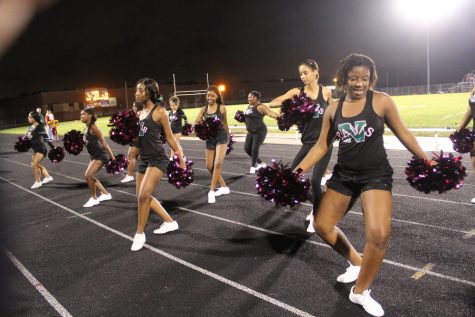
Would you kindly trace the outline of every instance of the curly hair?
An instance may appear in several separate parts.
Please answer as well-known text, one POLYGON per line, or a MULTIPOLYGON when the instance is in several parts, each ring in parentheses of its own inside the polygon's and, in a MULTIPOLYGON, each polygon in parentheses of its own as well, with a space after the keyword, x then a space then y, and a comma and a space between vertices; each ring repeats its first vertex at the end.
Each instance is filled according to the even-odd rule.
POLYGON ((370 78, 369 83, 372 89, 375 85, 378 79, 377 72, 375 62, 369 57, 365 55, 361 54, 354 54, 349 55, 341 60, 338 67, 336 77, 336 85, 340 90, 346 86, 348 79, 348 73, 355 67, 361 66, 369 68, 370 74, 370 78))

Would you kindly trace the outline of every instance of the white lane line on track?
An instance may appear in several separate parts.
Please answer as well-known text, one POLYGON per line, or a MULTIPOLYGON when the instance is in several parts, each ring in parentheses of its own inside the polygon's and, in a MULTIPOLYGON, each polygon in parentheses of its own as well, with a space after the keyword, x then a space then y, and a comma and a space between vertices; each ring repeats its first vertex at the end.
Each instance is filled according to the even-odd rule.
MULTIPOLYGON (((330 248, 327 244, 305 239, 266 229, 250 225, 213 215, 182 207, 174 207, 178 209, 207 217, 236 225, 259 231, 287 237, 296 240, 326 248, 330 248)), ((79 213, 64 206, 23 187, 12 182, 0 176, 0 179, 22 189, 51 203, 74 214, 78 217, 82 218, 108 230, 110 229, 113 232, 131 241, 134 239, 120 232, 90 218, 86 217, 79 213)), ((475 282, 458 278, 451 276, 430 271, 426 274, 444 279, 475 287, 475 282)), ((390 260, 383 259, 383 262, 398 267, 417 272, 422 269, 415 267, 390 260)), ((137 195, 112 188, 110 190, 118 192, 134 197, 137 195)), ((155 252, 155 248, 145 243, 145 247, 155 252)), ((63 175, 56 173, 64 177, 79 180, 73 177, 63 175)), ((161 254, 169 254, 159 250, 161 254)))
MULTIPOLYGON (((143 246, 151 251, 198 272, 253 296, 265 301, 299 316, 312 317, 312 315, 293 306, 287 304, 276 299, 259 292, 219 275, 181 259, 152 246, 146 244, 143 246)), ((99 227, 115 234, 132 242, 133 238, 119 231, 99 222, 71 209, 32 191, 24 187, 14 183, 0 176, 0 179, 14 186, 39 198, 93 224, 99 227)))
MULTIPOLYGON (((392 221, 404 223, 418 226, 431 228, 459 233, 461 233, 465 235, 470 233, 470 231, 456 229, 434 225, 405 220, 397 219, 392 217, 392 221)), ((53 172, 49 171, 50 174, 57 175, 67 178, 83 182, 85 182, 84 180, 67 175, 57 172, 53 172)), ((232 193, 254 197, 260 197, 259 195, 255 194, 237 191, 233 190, 232 193)), ((28 167, 30 167, 29 165, 8 159, 0 158, 0 159, 28 167)), ((360 216, 363 216, 363 213, 350 210, 348 213, 360 216)), ((194 186, 206 188, 209 188, 209 186, 192 183, 191 185, 194 186)), ((112 188, 110 189, 122 193, 130 194, 130 193, 112 188)), ((302 205, 312 207, 312 204, 306 203, 302 203, 302 205)), ((442 200, 442 202, 456 203, 458 202, 446 201, 442 200)), ((75 162, 86 166, 88 164, 82 163, 75 162)), ((400 195, 398 196, 406 197, 406 195, 400 195)), ((62 160, 68 162, 70 160, 62 160)), ((135 193, 131 195, 135 197, 135 193)), ((393 195, 399 195, 394 193, 393 193, 393 195)), ((459 204, 464 204, 463 202, 459 204)), ((410 196, 415 197, 416 196, 410 196)))
POLYGON ((29 271, 9 250, 5 249, 4 250, 8 258, 33 286, 45 299, 58 313, 61 317, 73 317, 57 300, 29 271))

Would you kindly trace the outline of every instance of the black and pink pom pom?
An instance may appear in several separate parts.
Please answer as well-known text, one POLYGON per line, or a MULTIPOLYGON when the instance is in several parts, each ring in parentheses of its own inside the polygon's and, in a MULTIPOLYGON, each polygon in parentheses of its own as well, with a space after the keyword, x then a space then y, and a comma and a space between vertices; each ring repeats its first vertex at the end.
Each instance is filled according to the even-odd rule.
POLYGON ((405 171, 407 176, 407 180, 411 186, 419 191, 426 193, 430 193, 432 191, 437 192, 440 194, 452 189, 458 189, 462 187, 464 182, 464 178, 466 175, 466 170, 462 163, 462 156, 454 157, 451 153, 445 154, 442 151, 440 155, 432 158, 437 164, 433 165, 421 159, 413 159, 409 161, 405 171))
POLYGON ((125 173, 123 172, 127 172, 128 165, 128 161, 127 156, 122 154, 117 154, 119 155, 115 156, 116 160, 109 159, 105 166, 106 168, 107 173, 113 174, 116 175, 121 175, 125 173))
POLYGON ((264 168, 259 169, 257 173, 256 186, 257 191, 264 199, 272 201, 277 205, 293 207, 309 199, 310 180, 304 179, 302 174, 293 172, 287 165, 283 165, 281 162, 277 163, 273 161, 272 166, 268 166, 264 168))
POLYGON ((19 152, 26 152, 30 149, 31 145, 31 141, 29 137, 25 135, 26 136, 21 136, 17 138, 19 139, 15 142, 14 149, 19 152))
POLYGON ((74 155, 78 155, 83 150, 84 144, 84 134, 77 130, 71 130, 64 135, 63 139, 63 143, 65 151, 70 154, 74 155))
POLYGON ((48 156, 49 160, 53 163, 57 163, 61 162, 64 158, 65 157, 65 153, 64 148, 63 148, 60 146, 56 146, 56 147, 52 149, 48 152, 48 156))
POLYGON ((232 153, 233 148, 233 144, 237 143, 236 142, 233 134, 230 134, 227 145, 227 148, 226 155, 230 154, 231 151, 232 153))
POLYGON ((138 135, 139 130, 138 119, 136 113, 131 110, 124 110, 116 113, 110 118, 108 126, 112 127, 109 133, 112 141, 121 145, 133 145, 138 135))
POLYGON ((474 132, 467 129, 461 129, 460 131, 456 131, 452 134, 449 137, 453 144, 453 148, 456 152, 461 153, 468 153, 473 151, 475 136, 474 132))
POLYGON ((200 121, 200 122, 195 124, 194 129, 196 136, 202 140, 208 140, 216 137, 218 133, 220 128, 222 128, 222 124, 220 119, 216 117, 208 117, 204 120, 200 121))
POLYGON ((185 187, 194 182, 193 172, 192 168, 193 162, 185 159, 186 168, 184 169, 180 168, 180 164, 178 156, 175 154, 169 162, 167 168, 166 173, 168 177, 168 182, 173 185, 178 189, 185 187))
POLYGON ((183 126, 182 131, 183 132, 181 132, 183 136, 187 136, 191 134, 192 132, 193 134, 193 126, 190 124, 186 122, 183 126))
POLYGON ((241 123, 245 122, 245 116, 243 111, 239 110, 237 111, 236 112, 234 118, 236 121, 241 123))

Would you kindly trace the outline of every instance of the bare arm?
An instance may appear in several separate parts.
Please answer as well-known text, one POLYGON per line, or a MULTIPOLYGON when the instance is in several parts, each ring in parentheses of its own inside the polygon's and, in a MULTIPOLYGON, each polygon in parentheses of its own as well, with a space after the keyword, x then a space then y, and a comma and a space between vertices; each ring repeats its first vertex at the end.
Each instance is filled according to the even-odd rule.
POLYGON ((275 119, 279 117, 279 114, 271 110, 268 106, 264 104, 261 104, 257 106, 257 110, 262 113, 271 117, 275 119))
POLYGON ((325 102, 326 100, 328 105, 329 105, 333 102, 331 89, 322 86, 323 88, 323 95, 325 102))
POLYGON ((298 95, 300 92, 299 88, 293 88, 283 95, 280 96, 272 100, 268 105, 269 108, 277 108, 281 106, 283 101, 291 98, 295 95, 298 95))
POLYGON ((163 132, 166 138, 167 142, 170 146, 173 151, 178 154, 178 156, 180 163, 180 167, 184 169, 186 165, 183 157, 184 155, 181 147, 176 140, 174 134, 172 133, 167 112, 163 107, 159 107, 153 114, 153 120, 161 124, 163 132))
POLYGON ((203 119, 204 113, 206 107, 204 105, 200 110, 194 122, 195 124, 199 122, 203 119))
POLYGON ((462 118, 460 125, 458 130, 464 129, 470 122, 472 118, 472 113, 471 108, 472 107, 468 106, 467 110, 462 118))
POLYGON ((324 113, 322 127, 319 138, 317 142, 310 150, 303 160, 299 164, 294 171, 301 169, 305 172, 317 163, 327 152, 330 145, 333 141, 336 133, 332 127, 332 115, 335 111, 338 104, 337 102, 333 102, 327 109, 324 113))
POLYGON ((223 105, 221 105, 220 110, 223 115, 223 126, 228 136, 230 135, 229 126, 228 127, 227 116, 226 107, 223 105))
POLYGON ((424 151, 423 151, 414 135, 410 132, 401 119, 398 111, 396 105, 391 97, 385 94, 381 93, 375 93, 374 103, 378 108, 380 103, 383 107, 384 115, 384 120, 387 125, 396 136, 401 142, 416 158, 423 159, 430 161, 430 159, 424 151))
POLYGON ((105 139, 101 131, 97 126, 96 124, 92 124, 90 128, 90 132, 91 130, 93 134, 97 136, 99 142, 106 151, 111 159, 115 161, 115 157, 111 149, 105 140, 105 139))

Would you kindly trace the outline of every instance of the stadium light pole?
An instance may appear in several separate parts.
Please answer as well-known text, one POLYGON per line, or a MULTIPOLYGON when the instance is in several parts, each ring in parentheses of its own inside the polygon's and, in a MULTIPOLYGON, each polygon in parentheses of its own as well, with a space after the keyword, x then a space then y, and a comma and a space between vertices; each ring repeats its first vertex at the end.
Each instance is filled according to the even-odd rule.
POLYGON ((425 27, 426 41, 426 56, 427 78, 427 94, 430 94, 430 44, 429 40, 430 34, 430 29, 433 23, 437 20, 439 21, 448 16, 465 0, 454 0, 450 1, 442 0, 393 0, 393 3, 396 5, 396 9, 402 17, 408 19, 411 24, 421 24, 425 27))

